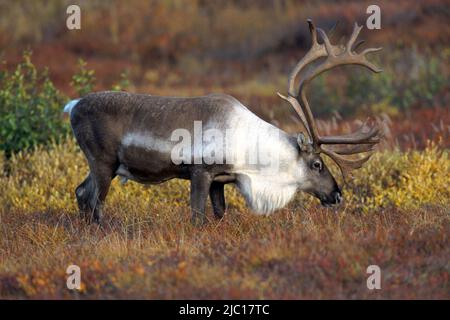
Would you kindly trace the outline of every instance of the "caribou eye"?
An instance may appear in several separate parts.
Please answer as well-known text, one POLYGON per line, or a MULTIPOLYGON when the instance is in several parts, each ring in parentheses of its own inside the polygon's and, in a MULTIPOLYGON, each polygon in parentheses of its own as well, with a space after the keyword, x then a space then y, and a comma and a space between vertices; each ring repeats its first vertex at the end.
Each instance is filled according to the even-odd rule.
POLYGON ((314 160, 316 161, 313 161, 312 165, 312 169, 319 171, 323 170, 322 169, 322 162, 318 160, 314 160))

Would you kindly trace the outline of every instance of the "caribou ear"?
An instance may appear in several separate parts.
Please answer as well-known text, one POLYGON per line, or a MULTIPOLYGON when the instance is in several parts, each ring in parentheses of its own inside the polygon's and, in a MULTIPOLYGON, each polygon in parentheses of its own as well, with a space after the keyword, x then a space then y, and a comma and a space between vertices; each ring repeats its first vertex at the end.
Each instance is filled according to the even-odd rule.
POLYGON ((301 151, 304 152, 309 152, 309 153, 313 152, 312 142, 311 142, 310 138, 306 137, 303 133, 299 133, 297 136, 297 143, 299 146, 301 151))

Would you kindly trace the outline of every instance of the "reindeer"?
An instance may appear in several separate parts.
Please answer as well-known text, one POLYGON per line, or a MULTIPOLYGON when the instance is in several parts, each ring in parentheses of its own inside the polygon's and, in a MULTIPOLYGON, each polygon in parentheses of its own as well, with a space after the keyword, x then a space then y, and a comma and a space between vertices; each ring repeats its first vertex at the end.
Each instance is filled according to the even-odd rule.
POLYGON ((113 178, 117 176, 146 184, 158 184, 174 178, 190 180, 190 200, 193 222, 202 224, 205 220, 205 208, 208 194, 211 200, 214 215, 218 218, 223 218, 226 207, 224 193, 224 185, 232 183, 236 185, 253 211, 260 213, 269 213, 286 205, 299 190, 316 196, 325 207, 341 203, 342 197, 340 188, 321 157, 322 152, 336 163, 345 178, 353 169, 360 168, 369 158, 380 137, 377 126, 364 124, 354 133, 337 136, 320 136, 316 123, 305 93, 305 88, 310 81, 323 72, 342 65, 360 65, 374 72, 382 72, 379 68, 367 60, 366 54, 377 51, 382 48, 368 48, 359 53, 354 51, 356 39, 362 28, 355 23, 352 35, 345 46, 332 44, 324 31, 318 28, 308 19, 312 45, 310 49, 294 68, 288 77, 288 95, 277 94, 293 107, 306 131, 295 135, 289 134, 259 118, 233 97, 223 94, 214 94, 196 97, 171 97, 121 92, 105 92, 91 93, 66 105, 64 111, 69 113, 73 132, 80 147, 87 159, 90 171, 88 175, 75 191, 80 211, 85 218, 99 222, 103 205, 113 178), (174 161, 173 153, 180 141, 174 138, 174 133, 178 130, 192 135, 196 135, 195 123, 201 123, 204 130, 213 129, 227 133, 226 143, 221 144, 212 139, 196 141, 186 150, 192 154, 183 155, 182 161, 174 161), (254 149, 277 158, 276 171, 271 173, 266 170, 268 164, 250 163, 245 156, 230 162, 222 161, 225 154, 231 153, 250 156, 254 155, 254 149), (207 149, 215 145, 214 161, 207 155, 198 151, 207 149), (351 157, 359 154, 367 154, 361 158, 351 157), (298 91, 294 82, 299 78, 298 91), (318 33, 324 43, 319 44, 318 33))

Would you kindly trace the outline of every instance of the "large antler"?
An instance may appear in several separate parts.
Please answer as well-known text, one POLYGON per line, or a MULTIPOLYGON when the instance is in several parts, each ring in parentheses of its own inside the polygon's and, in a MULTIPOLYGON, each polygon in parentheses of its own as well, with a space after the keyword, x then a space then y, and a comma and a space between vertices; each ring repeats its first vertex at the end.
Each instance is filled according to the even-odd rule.
POLYGON ((322 29, 316 29, 313 23, 308 19, 309 27, 312 39, 312 47, 294 68, 289 76, 288 85, 288 96, 278 95, 290 103, 296 111, 312 140, 312 146, 315 152, 322 152, 335 161, 344 176, 350 171, 361 167, 363 163, 369 159, 370 155, 360 159, 351 159, 343 156, 346 155, 352 155, 372 151, 375 144, 381 140, 378 135, 379 131, 377 127, 368 127, 365 122, 356 132, 346 135, 321 137, 318 131, 316 123, 305 94, 305 86, 318 75, 337 66, 346 65, 360 65, 365 67, 374 72, 379 72, 383 71, 367 60, 365 55, 369 53, 381 50, 381 48, 369 48, 359 53, 354 52, 353 48, 359 46, 360 43, 354 44, 362 28, 355 23, 353 32, 345 47, 331 44, 329 39, 326 34, 322 29), (295 89, 295 79, 300 75, 299 88, 299 95, 295 89), (323 40, 323 44, 319 44, 317 38, 317 31, 323 40))

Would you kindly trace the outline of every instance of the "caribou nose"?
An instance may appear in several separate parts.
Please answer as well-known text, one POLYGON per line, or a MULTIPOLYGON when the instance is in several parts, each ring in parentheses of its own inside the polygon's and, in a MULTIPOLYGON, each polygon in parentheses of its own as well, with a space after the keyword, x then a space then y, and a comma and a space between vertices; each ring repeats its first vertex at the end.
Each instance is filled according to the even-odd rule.
POLYGON ((338 192, 333 192, 331 196, 334 201, 335 204, 339 204, 342 200, 342 196, 341 192, 337 191, 338 192))

